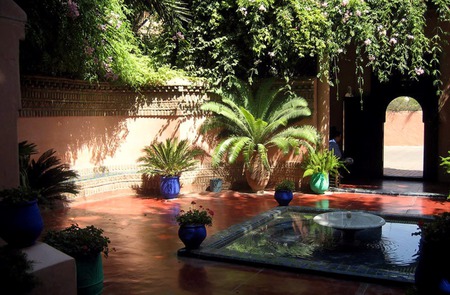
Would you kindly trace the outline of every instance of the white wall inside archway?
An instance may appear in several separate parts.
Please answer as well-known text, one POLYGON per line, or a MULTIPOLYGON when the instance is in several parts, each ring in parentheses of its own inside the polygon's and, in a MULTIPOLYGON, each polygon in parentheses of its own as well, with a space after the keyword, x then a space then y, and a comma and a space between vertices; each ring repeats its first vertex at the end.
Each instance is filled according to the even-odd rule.
POLYGON ((414 98, 402 96, 395 99, 388 105, 386 112, 386 120, 384 126, 383 172, 384 176, 394 177, 423 178, 424 135, 424 128, 422 110, 419 103, 414 98))

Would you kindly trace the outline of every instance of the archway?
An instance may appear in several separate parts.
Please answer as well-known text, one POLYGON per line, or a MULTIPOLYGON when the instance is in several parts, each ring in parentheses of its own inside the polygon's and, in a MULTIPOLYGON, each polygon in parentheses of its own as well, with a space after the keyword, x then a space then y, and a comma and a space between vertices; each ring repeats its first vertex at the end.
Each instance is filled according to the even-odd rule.
POLYGON ((408 96, 400 96, 391 101, 386 109, 384 126, 383 153, 383 176, 388 177, 413 178, 423 178, 424 154, 424 128, 422 108, 417 100, 408 96))

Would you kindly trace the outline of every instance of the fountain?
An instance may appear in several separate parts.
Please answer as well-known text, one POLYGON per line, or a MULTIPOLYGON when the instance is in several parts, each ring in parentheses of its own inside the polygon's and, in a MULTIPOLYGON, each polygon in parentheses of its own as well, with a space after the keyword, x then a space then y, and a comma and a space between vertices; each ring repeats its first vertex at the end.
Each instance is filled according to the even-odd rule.
POLYGON ((241 224, 237 224, 206 239, 198 250, 187 251, 180 248, 177 255, 275 268, 300 272, 310 272, 352 277, 354 278, 412 284, 414 280, 414 273, 419 242, 419 237, 410 235, 417 230, 417 222, 410 217, 397 215, 383 216, 356 211, 334 211, 293 206, 285 206, 272 209, 241 224))

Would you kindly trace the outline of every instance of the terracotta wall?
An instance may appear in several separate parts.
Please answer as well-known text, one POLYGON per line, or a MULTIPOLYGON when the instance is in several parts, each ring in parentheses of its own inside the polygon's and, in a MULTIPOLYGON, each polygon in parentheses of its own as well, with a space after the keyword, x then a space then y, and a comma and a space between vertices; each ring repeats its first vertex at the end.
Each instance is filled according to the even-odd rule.
POLYGON ((389 146, 423 146, 424 142, 424 127, 422 115, 421 111, 415 112, 386 112, 386 120, 384 124, 384 145, 389 146))
MULTIPOLYGON (((205 190, 211 177, 218 176, 227 178, 226 186, 245 185, 245 180, 242 176, 242 167, 232 167, 230 171, 211 169, 209 154, 214 147, 216 138, 212 135, 205 137, 199 135, 198 129, 206 117, 199 108, 203 101, 210 100, 203 88, 180 85, 146 89, 137 94, 127 89, 118 88, 106 84, 92 85, 85 82, 39 77, 22 77, 22 95, 23 105, 18 122, 18 139, 35 143, 41 153, 49 149, 54 149, 62 160, 80 173, 81 180, 86 182, 101 175, 114 175, 124 173, 135 173, 139 170, 137 159, 143 154, 142 149, 156 139, 160 141, 174 137, 190 140, 194 144, 203 148, 207 153, 198 169, 182 175, 182 180, 185 190, 205 190)), ((307 79, 297 83, 294 89, 307 99, 313 111, 313 115, 300 123, 318 126, 327 118, 327 107, 317 105, 316 100, 317 83, 315 79, 307 79)), ((290 157, 280 159, 272 181, 277 181, 289 174, 296 174, 290 178, 298 180, 302 177, 298 163, 285 163, 299 160, 290 157)), ((131 181, 135 185, 142 180, 135 176, 131 181)), ((97 184, 91 182, 94 192, 97 184)), ((151 186, 156 184, 150 181, 151 186)))

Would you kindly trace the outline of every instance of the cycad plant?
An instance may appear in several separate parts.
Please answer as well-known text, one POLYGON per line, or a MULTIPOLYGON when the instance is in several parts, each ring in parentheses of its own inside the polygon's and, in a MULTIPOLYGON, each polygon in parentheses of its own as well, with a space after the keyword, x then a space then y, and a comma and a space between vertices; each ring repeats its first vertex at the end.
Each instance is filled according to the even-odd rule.
POLYGON ((218 101, 210 101, 201 106, 202 110, 215 114, 208 118, 201 127, 201 132, 205 133, 212 130, 217 131, 219 142, 212 154, 212 163, 217 167, 224 158, 231 164, 235 163, 240 156, 242 156, 247 182, 254 191, 264 190, 270 176, 271 165, 268 153, 269 148, 276 148, 284 154, 294 151, 295 154, 299 154, 300 146, 305 145, 310 148, 316 144, 319 137, 315 127, 307 125, 300 126, 289 123, 297 123, 300 118, 310 116, 311 112, 305 99, 289 91, 286 85, 275 84, 275 79, 264 79, 255 91, 248 84, 236 78, 232 78, 229 84, 214 91, 222 99, 218 101))
POLYGON ((142 172, 149 175, 160 175, 168 177, 175 176, 179 176, 182 172, 193 169, 198 162, 196 158, 203 154, 203 149, 192 147, 190 143, 186 140, 180 140, 177 138, 169 138, 164 142, 156 142, 144 148, 145 155, 139 158, 138 161, 141 162, 142 172))
POLYGON ((55 156, 56 151, 50 149, 45 152, 36 160, 31 158, 31 156, 37 154, 37 149, 35 144, 24 141, 19 143, 19 156, 20 178, 20 185, 39 192, 38 200, 41 205, 52 206, 56 200, 66 200, 66 194, 77 194, 79 190, 74 180, 79 176, 74 170, 71 170, 68 164, 62 163, 59 157, 55 156))

